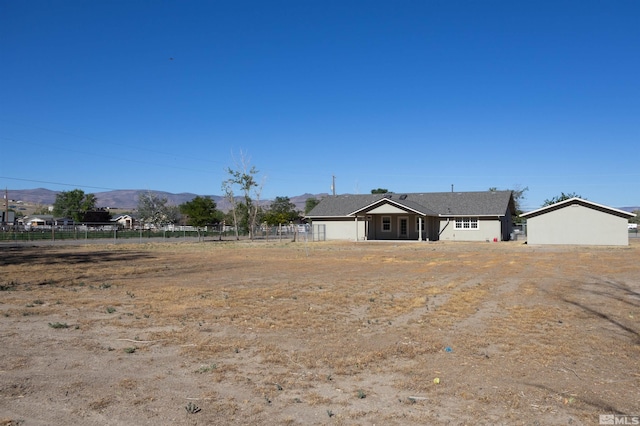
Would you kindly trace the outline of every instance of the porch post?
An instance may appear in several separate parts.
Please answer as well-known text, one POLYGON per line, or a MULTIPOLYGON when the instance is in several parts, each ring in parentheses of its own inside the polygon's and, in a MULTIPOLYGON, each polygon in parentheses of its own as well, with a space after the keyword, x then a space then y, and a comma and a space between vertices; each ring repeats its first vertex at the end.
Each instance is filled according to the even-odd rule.
POLYGON ((419 234, 418 241, 422 241, 422 232, 423 226, 422 217, 418 217, 419 221, 419 225, 418 230, 419 234))
POLYGON ((357 243, 358 239, 358 218, 356 214, 355 219, 355 240, 357 243))
POLYGON ((364 233, 363 240, 368 240, 369 230, 369 219, 368 221, 365 217, 364 228, 364 233))

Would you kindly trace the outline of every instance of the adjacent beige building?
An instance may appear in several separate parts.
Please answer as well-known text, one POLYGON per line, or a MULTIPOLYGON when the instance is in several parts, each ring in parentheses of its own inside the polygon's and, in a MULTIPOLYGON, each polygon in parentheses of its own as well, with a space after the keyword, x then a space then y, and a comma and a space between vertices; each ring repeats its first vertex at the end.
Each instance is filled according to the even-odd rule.
POLYGON ((628 219, 636 216, 635 214, 578 198, 572 198, 567 200, 519 215, 527 220, 527 243, 536 245, 549 244, 592 245, 609 245, 616 246, 629 244, 628 233, 628 219))

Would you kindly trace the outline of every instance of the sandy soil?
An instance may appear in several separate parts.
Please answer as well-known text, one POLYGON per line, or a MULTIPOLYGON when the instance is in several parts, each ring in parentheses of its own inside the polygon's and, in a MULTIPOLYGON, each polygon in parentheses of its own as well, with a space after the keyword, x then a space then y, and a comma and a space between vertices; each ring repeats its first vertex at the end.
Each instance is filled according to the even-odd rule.
POLYGON ((630 247, 537 247, 514 243, 351 243, 215 242, 57 247, 0 247, 0 425, 183 425, 324 424, 347 425, 468 424, 597 424, 601 413, 640 415, 640 244, 633 240, 630 247))

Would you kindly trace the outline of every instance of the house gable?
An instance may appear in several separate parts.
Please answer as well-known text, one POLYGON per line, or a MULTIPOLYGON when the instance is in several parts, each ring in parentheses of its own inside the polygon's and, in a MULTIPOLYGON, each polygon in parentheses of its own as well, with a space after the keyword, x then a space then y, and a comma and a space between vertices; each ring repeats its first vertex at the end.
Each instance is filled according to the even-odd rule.
POLYGON ((401 214, 406 213, 406 210, 400 208, 396 206, 389 204, 383 204, 371 210, 367 211, 368 214, 401 214))
POLYGON ((413 214, 417 214, 422 216, 429 215, 436 216, 436 213, 424 208, 424 207, 406 199, 407 195, 400 196, 399 200, 392 199, 390 194, 383 198, 365 206, 351 213, 351 215, 368 214, 404 214, 408 213, 413 214))

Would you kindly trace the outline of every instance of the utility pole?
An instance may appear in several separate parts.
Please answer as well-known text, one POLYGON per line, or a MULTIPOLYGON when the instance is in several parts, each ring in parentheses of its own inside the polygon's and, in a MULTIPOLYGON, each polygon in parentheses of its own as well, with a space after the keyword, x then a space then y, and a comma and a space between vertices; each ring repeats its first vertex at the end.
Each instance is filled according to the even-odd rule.
POLYGON ((336 195, 335 184, 335 175, 332 175, 332 184, 331 186, 332 194, 335 198, 336 195))
POLYGON ((6 222, 7 224, 9 219, 8 210, 8 205, 9 201, 8 196, 8 190, 5 186, 4 202, 5 200, 5 210, 2 222, 2 229, 4 229, 5 225, 6 222))

